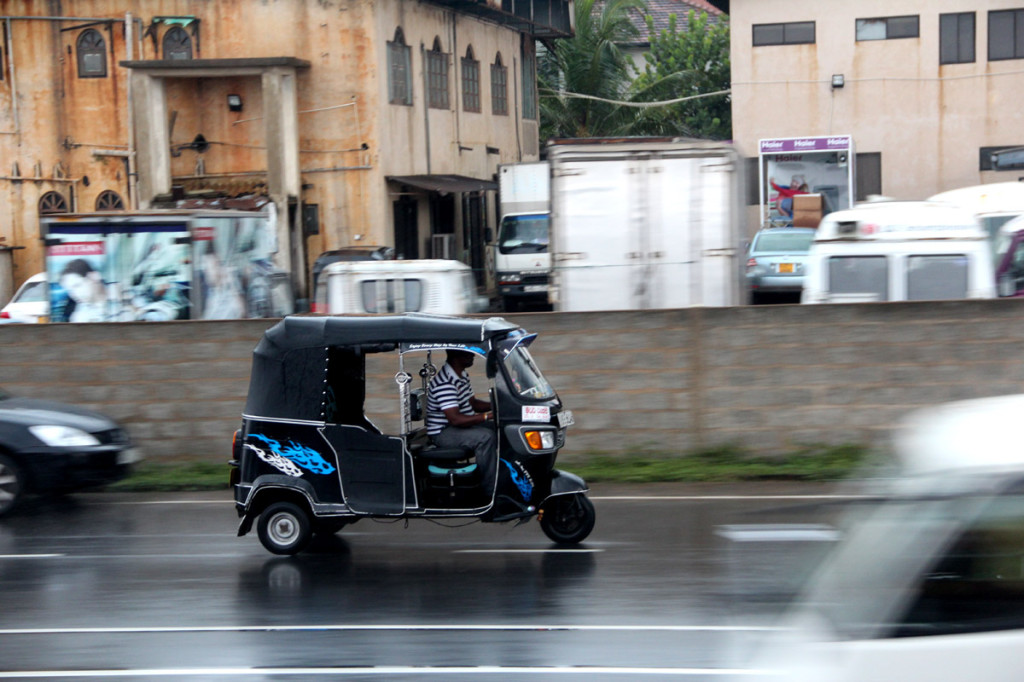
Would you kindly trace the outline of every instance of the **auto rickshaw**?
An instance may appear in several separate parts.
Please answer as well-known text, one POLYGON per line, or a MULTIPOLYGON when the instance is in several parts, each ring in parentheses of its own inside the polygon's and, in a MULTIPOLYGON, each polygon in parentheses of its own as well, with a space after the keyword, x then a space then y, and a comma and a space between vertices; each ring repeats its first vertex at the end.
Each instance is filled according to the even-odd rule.
POLYGON ((536 516, 544 533, 556 543, 579 543, 587 537, 595 524, 595 511, 582 478, 553 467, 573 418, 535 363, 527 349, 537 336, 501 318, 464 318, 418 314, 355 317, 289 316, 269 329, 255 349, 248 395, 241 428, 235 433, 231 477, 242 537, 256 524, 260 541, 269 552, 288 555, 301 551, 316 533, 329 534, 362 519, 477 519, 484 522, 525 522, 536 516), (471 450, 436 447, 427 436, 424 418, 429 381, 444 362, 447 349, 468 350, 484 360, 494 420, 487 423, 497 430, 497 481, 482 482, 471 450), (398 432, 384 433, 366 416, 366 361, 371 354, 390 354, 395 360, 393 395, 399 417, 398 432))

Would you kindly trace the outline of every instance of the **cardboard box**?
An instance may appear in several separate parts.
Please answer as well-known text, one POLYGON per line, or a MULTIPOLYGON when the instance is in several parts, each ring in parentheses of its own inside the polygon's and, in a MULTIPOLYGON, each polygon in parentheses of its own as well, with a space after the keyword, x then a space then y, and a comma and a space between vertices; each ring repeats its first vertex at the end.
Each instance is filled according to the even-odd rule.
POLYGON ((821 194, 802 194, 793 197, 793 219, 792 223, 793 227, 810 227, 817 228, 823 216, 823 198, 821 194))

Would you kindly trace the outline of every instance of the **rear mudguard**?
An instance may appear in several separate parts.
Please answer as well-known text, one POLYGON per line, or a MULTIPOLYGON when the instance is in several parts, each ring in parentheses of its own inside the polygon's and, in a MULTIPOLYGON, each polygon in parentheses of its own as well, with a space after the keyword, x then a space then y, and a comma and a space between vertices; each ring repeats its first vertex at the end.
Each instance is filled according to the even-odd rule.
POLYGON ((311 484, 307 481, 293 477, 280 475, 265 475, 257 478, 247 492, 244 499, 237 499, 240 491, 236 487, 236 506, 242 516, 237 533, 239 537, 246 535, 251 529, 254 522, 261 511, 261 506, 255 506, 254 503, 261 494, 265 494, 273 490, 297 493, 306 498, 308 504, 312 507, 315 493, 311 484))
POLYGON ((550 495, 541 502, 540 506, 552 498, 558 496, 576 494, 584 494, 588 492, 589 488, 584 480, 580 477, 571 473, 555 469, 552 470, 551 489, 550 495))

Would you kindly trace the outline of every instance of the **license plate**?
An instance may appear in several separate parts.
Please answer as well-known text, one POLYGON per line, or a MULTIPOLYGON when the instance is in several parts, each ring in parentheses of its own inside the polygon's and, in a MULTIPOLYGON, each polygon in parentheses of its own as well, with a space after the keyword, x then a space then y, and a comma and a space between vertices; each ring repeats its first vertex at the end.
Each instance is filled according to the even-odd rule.
POLYGON ((523 288, 524 293, 536 293, 545 292, 549 289, 547 285, 524 285, 523 288))
POLYGON ((575 424, 573 414, 571 410, 564 410, 557 414, 557 419, 560 427, 564 428, 575 424))
POLYGON ((778 266, 778 273, 791 274, 794 272, 794 263, 780 263, 778 266))

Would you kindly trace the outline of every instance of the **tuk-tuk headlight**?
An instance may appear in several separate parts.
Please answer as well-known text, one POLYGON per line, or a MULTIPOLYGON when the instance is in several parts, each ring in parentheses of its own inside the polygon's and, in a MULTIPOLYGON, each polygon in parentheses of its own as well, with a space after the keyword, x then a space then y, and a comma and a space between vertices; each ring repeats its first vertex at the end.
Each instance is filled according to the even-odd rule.
POLYGON ((523 436, 530 449, 535 450, 548 450, 555 448, 555 433, 552 431, 536 431, 532 430, 523 432, 523 436))

